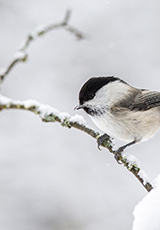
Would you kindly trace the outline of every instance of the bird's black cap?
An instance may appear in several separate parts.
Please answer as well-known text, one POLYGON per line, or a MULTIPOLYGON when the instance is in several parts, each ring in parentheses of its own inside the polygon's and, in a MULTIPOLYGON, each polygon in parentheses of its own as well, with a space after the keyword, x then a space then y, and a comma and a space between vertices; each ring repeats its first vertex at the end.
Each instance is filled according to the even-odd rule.
POLYGON ((122 81, 122 80, 116 77, 112 76, 107 76, 109 77, 94 77, 90 78, 87 82, 85 82, 81 89, 79 93, 79 99, 80 105, 83 105, 83 103, 92 99, 93 99, 96 93, 99 89, 105 85, 107 85, 109 83, 117 80, 122 81))

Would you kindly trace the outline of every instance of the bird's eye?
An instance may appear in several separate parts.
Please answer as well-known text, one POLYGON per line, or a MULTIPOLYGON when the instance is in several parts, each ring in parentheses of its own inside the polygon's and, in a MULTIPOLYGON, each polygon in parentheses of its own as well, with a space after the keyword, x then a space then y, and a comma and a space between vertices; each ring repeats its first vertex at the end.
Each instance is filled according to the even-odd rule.
POLYGON ((94 94, 93 93, 89 95, 89 98, 90 100, 94 98, 94 94))

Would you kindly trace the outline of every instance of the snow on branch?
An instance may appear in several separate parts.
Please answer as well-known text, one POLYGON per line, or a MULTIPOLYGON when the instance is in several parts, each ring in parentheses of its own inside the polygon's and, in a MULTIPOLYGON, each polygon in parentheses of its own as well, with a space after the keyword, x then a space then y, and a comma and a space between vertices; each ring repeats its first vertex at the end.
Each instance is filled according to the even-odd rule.
MULTIPOLYGON (((1 95, 0 96, 0 111, 6 109, 16 109, 27 110, 32 112, 40 117, 42 121, 47 122, 59 122, 62 126, 70 128, 74 127, 75 128, 85 132, 92 137, 97 140, 100 135, 99 133, 88 127, 84 124, 84 120, 82 116, 77 115, 71 116, 67 113, 61 113, 56 109, 48 105, 42 104, 34 100, 28 100, 24 101, 14 100, 1 95)), ((41 25, 34 29, 34 31, 28 35, 26 39, 22 42, 18 50, 15 55, 13 60, 7 68, 0 68, 0 82, 2 83, 6 76, 12 69, 17 63, 26 61, 28 56, 27 49, 34 40, 38 37, 45 34, 50 31, 59 28, 65 29, 74 35, 78 39, 84 39, 83 33, 68 24, 71 15, 71 11, 67 11, 63 21, 61 23, 41 25)), ((140 182, 148 192, 153 188, 144 172, 140 168, 139 164, 136 158, 132 156, 126 156, 123 154, 119 159, 122 163, 140 182)), ((103 142, 102 146, 108 149, 110 153, 115 154, 115 152, 113 149, 113 145, 111 139, 103 142)))
POLYGON ((41 25, 35 28, 20 45, 19 49, 17 51, 14 56, 13 60, 9 65, 7 68, 1 68, 0 71, 0 83, 2 83, 3 82, 5 78, 16 64, 21 62, 25 62, 27 60, 28 56, 27 49, 30 45, 36 38, 41 36, 55 29, 62 28, 68 31, 74 35, 78 40, 84 39, 85 38, 84 34, 77 29, 73 27, 68 24, 70 18, 71 12, 72 11, 68 10, 63 21, 59 23, 49 24, 41 25))
MULTIPOLYGON (((45 105, 34 100, 25 100, 27 101, 14 100, 1 95, 0 96, 0 111, 6 109, 16 109, 27 110, 32 112, 40 117, 43 122, 58 122, 64 127, 72 128, 73 127, 79 130, 83 131, 92 137, 97 140, 100 135, 100 134, 92 129, 85 125, 85 121, 83 117, 79 115, 70 116, 68 113, 64 112, 60 112, 56 109, 52 107, 49 105, 45 105)), ((147 177, 144 172, 140 169, 139 164, 136 158, 132 156, 127 156, 123 154, 120 159, 123 165, 136 177, 148 192, 153 188, 151 184, 148 181, 147 177)), ((106 141, 101 145, 106 148, 110 151, 110 153, 116 154, 115 153, 113 149, 113 145, 111 140, 109 139, 106 143, 106 141)))

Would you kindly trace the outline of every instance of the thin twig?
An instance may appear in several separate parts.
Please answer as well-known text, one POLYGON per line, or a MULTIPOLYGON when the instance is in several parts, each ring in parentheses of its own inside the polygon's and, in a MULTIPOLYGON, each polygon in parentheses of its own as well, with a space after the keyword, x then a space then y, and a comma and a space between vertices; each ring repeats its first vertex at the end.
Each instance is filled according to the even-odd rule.
MULTIPOLYGON (((45 105, 38 102, 34 100, 18 101, 0 95, 0 110, 9 109, 18 109, 27 110, 39 115, 42 121, 47 122, 57 122, 61 123, 62 126, 70 128, 73 127, 86 133, 97 140, 100 134, 92 129, 88 127, 81 122, 82 118, 80 116, 76 115, 78 118, 75 117, 65 113, 61 113, 56 109, 48 105, 45 105)), ((122 157, 121 156, 121 161, 124 166, 136 177, 148 192, 152 190, 153 188, 152 184, 147 181, 146 183, 145 179, 141 176, 140 172, 142 171, 137 165, 133 164, 126 159, 128 158, 122 157)), ((113 149, 112 142, 113 141, 109 140, 107 142, 103 144, 103 147, 107 148, 111 153, 115 154, 115 152, 113 149)))
POLYGON ((30 45, 36 38, 41 36, 55 29, 62 28, 68 31, 74 35, 78 40, 84 39, 85 37, 83 33, 75 28, 69 25, 69 20, 71 15, 71 11, 69 10, 68 10, 65 15, 64 20, 60 23, 48 24, 39 26, 33 30, 21 44, 20 47, 16 53, 14 58, 13 60, 5 70, 3 69, 2 71, 0 68, 0 83, 2 83, 6 77, 17 63, 24 62, 26 61, 28 57, 27 50, 30 45))

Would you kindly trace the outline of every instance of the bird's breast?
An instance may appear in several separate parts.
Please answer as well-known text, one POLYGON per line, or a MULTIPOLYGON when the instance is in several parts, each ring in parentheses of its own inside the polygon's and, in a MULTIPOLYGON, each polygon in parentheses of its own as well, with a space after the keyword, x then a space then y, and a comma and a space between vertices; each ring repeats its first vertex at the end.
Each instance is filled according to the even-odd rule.
POLYGON ((126 126, 123 121, 119 120, 116 120, 112 114, 106 113, 100 116, 91 116, 92 121, 93 121, 98 128, 112 137, 123 140, 124 141, 131 141, 133 140, 133 136, 128 134, 130 133, 127 130, 126 126))

